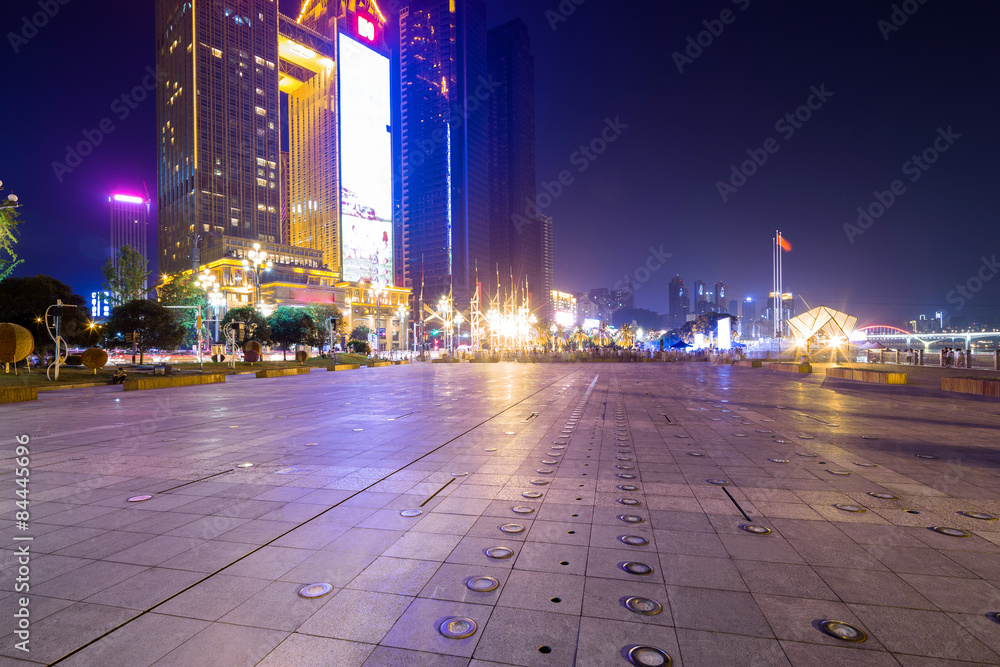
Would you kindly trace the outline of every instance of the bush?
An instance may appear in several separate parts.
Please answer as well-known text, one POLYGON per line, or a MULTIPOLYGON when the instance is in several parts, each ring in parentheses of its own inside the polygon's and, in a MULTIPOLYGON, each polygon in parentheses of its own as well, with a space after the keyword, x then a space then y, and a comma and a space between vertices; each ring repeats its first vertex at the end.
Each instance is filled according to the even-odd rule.
POLYGON ((15 363, 27 357, 34 347, 34 340, 29 330, 19 325, 11 323, 0 323, 0 363, 15 363))
POLYGON ((82 364, 88 368, 93 369, 96 375, 97 369, 102 368, 107 364, 108 358, 107 352, 99 348, 90 348, 81 355, 82 364))
POLYGON ((82 355, 77 355, 68 355, 62 363, 63 365, 74 366, 83 366, 83 360, 82 355))
POLYGON ((358 340, 352 340, 347 343, 347 350, 355 353, 369 355, 371 352, 370 344, 366 341, 358 340))
POLYGON ((296 352, 295 358, 297 362, 301 363, 305 363, 309 356, 308 352, 304 351, 305 350, 301 350, 296 352))
POLYGON ((260 361, 260 356, 258 352, 252 349, 244 351, 244 360, 249 363, 254 363, 260 361))

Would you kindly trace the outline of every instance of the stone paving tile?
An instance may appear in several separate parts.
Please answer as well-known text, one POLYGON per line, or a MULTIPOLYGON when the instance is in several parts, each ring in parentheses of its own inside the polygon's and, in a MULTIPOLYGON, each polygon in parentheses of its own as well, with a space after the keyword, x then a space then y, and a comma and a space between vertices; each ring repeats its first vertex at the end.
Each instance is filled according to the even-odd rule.
MULTIPOLYGON (((704 364, 502 364, 398 367, 376 402, 370 391, 373 374, 333 374, 125 395, 122 401, 157 414, 122 448, 96 392, 64 393, 9 410, 16 417, 80 408, 74 425, 37 420, 33 473, 32 660, 50 661, 125 623, 69 660, 73 664, 162 664, 195 664, 209 654, 220 664, 455 665, 624 665, 623 650, 640 642, 665 649, 677 664, 912 665, 997 664, 998 626, 986 613, 1000 608, 1000 525, 957 515, 964 509, 1000 513, 995 414, 965 410, 963 400, 906 396, 927 419, 894 420, 900 397, 828 387, 819 376, 796 378, 704 364), (863 644, 846 644, 817 630, 819 620, 832 617, 854 623, 870 634, 863 644), (446 639, 437 629, 444 617, 472 616, 479 629, 468 639, 446 639), (729 479, 728 491, 772 535, 758 536, 739 530, 744 518, 711 478, 729 479), (658 615, 640 616, 623 606, 629 594, 656 599, 665 607, 658 615), (302 599, 297 589, 317 581, 336 587, 322 598, 302 599), (258 415, 229 412, 278 387, 258 415), (476 575, 498 579, 495 591, 471 592, 465 583, 476 575), (975 536, 955 539, 928 529, 935 524, 964 528, 975 536), (652 574, 632 575, 620 567, 626 560, 649 564, 652 574), (490 559, 484 549, 509 547, 511 558, 490 559), (837 502, 867 507, 861 515, 835 509, 837 502), (948 452, 963 446, 977 448, 960 462, 948 452), (505 522, 525 525, 521 534, 498 531, 505 522), (899 500, 876 500, 869 491, 899 493, 899 500), (125 505, 137 493, 153 493, 149 502, 125 505), (641 536, 648 544, 625 545, 622 535, 641 536), (399 510, 419 507, 423 515, 402 518, 399 510), (621 521, 626 513, 643 517, 641 524, 621 521), (939 460, 917 460, 915 453, 935 453, 939 460), (239 461, 255 462, 254 468, 233 470, 239 461)), ((14 524, 0 517, 0 565, 12 568, 14 524)), ((14 613, 13 585, 4 581, 0 615, 14 613)))

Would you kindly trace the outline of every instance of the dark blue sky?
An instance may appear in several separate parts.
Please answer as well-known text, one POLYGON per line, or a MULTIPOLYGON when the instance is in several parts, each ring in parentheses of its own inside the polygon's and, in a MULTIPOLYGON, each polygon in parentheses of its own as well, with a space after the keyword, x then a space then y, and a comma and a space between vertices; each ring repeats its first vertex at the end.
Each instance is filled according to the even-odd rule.
MULTIPOLYGON (((998 170, 998 51, 994 45, 1000 6, 992 2, 898 2, 916 11, 885 39, 878 21, 891 21, 893 2, 765 3, 758 0, 640 3, 613 6, 593 0, 561 2, 576 11, 563 17, 558 0, 490 2, 490 25, 520 16, 530 25, 536 62, 538 180, 552 183, 566 169, 573 181, 543 209, 555 219, 556 287, 573 291, 611 285, 638 271, 637 305, 666 312, 666 283, 678 272, 686 281, 727 282, 732 296, 763 296, 771 286, 770 238, 779 227, 795 247, 785 258, 785 286, 811 303, 846 308, 868 322, 907 319, 939 309, 956 313, 958 283, 974 289, 960 315, 982 316, 1000 311, 1000 280, 976 281, 1000 270, 981 260, 1000 253, 995 217, 998 170), (851 243, 845 228, 897 180, 901 195, 851 243), (752 155, 762 164, 722 200, 718 184, 752 155), (933 165, 903 167, 950 127, 952 137, 933 165), (616 139, 592 159, 577 151, 600 136, 609 119, 619 121, 616 139), (674 52, 684 52, 707 26, 720 33, 692 48, 680 72, 674 52), (799 127, 775 123, 810 102, 814 107, 799 127), (650 247, 673 255, 646 279, 650 247), (809 99, 813 86, 833 95, 809 99)), ((38 1, 8 0, 5 5, 0 61, 6 80, 0 114, 0 180, 24 202, 20 275, 51 274, 84 293, 98 287, 108 233, 107 194, 114 189, 155 193, 155 104, 149 98, 122 119, 114 100, 141 82, 153 60, 153 18, 150 2, 71 0, 14 54, 10 33, 21 33, 23 17, 38 11, 38 1), (108 116, 116 126, 78 167, 58 180, 51 163, 65 160, 65 147, 108 116)))

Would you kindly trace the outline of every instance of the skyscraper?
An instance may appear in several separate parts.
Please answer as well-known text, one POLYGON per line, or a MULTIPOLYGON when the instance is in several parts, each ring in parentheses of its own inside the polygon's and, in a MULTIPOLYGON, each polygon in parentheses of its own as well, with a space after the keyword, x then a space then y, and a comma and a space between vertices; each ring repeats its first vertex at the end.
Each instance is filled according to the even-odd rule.
POLYGON ((727 298, 727 289, 725 283, 717 282, 714 286, 714 303, 718 307, 715 312, 727 312, 728 301, 727 298))
POLYGON ((668 302, 670 322, 673 328, 677 328, 683 325, 686 321, 686 317, 690 309, 690 298, 686 287, 683 280, 679 275, 675 275, 675 277, 670 281, 668 291, 668 302))
POLYGON ((158 210, 159 218, 159 271, 170 274, 198 267, 197 245, 210 234, 273 243, 279 241, 280 191, 280 114, 278 90, 278 31, 277 3, 272 0, 232 0, 224 4, 208 0, 160 0, 156 1, 158 210))
MULTIPOLYGON (((541 272, 542 278, 541 289, 550 292, 554 281, 554 241, 553 218, 539 213, 538 219, 541 238, 541 272)), ((542 301, 537 307, 540 320, 550 316, 551 305, 542 301)))
POLYGON ((535 162, 534 63, 527 26, 522 20, 516 19, 487 32, 487 56, 488 78, 495 87, 488 100, 489 145, 488 164, 489 191, 490 271, 498 273, 503 287, 528 285, 533 310, 539 319, 550 319, 550 298, 551 278, 546 282, 544 263, 545 251, 543 238, 547 230, 541 228, 546 225, 551 226, 551 219, 542 222, 531 204, 536 198, 535 162))
POLYGON ((423 280, 425 301, 435 301, 453 288, 460 305, 466 303, 473 292, 477 265, 482 275, 489 265, 489 225, 487 163, 487 104, 494 87, 486 77, 486 39, 485 6, 482 0, 413 0, 400 13, 401 110, 403 273, 405 284, 417 293, 423 280))
MULTIPOLYGON (((147 245, 147 233, 150 202, 142 197, 124 194, 115 194, 109 197, 110 207, 110 256, 113 268, 117 269, 119 254, 123 246, 129 246, 147 260, 149 259, 147 245)), ((143 289, 148 290, 148 281, 143 281, 143 289)))

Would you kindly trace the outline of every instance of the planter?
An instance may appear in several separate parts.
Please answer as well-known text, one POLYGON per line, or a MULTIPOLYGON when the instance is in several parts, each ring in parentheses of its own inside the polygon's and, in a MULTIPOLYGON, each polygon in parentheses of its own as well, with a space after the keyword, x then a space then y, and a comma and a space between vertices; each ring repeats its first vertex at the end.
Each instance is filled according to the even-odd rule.
POLYGON ((123 383, 123 391, 129 391, 145 390, 219 383, 224 383, 226 376, 222 374, 207 374, 203 375, 163 376, 156 376, 128 379, 123 383))
POLYGON ((771 370, 782 372, 801 373, 807 374, 812 372, 811 364, 779 363, 776 362, 768 364, 767 368, 771 370))
POLYGON ((1000 398, 1000 379, 986 378, 980 378, 944 377, 941 381, 941 386, 942 390, 996 398, 1000 398))
POLYGON ((256 372, 256 378, 269 378, 291 376, 311 373, 311 369, 307 367, 301 368, 268 369, 256 372))
POLYGON ((893 372, 864 370, 847 368, 831 368, 826 371, 827 377, 877 384, 898 385, 903 385, 907 384, 907 374, 893 372))

